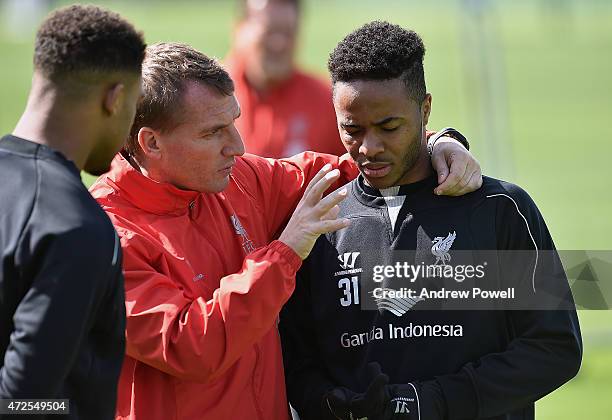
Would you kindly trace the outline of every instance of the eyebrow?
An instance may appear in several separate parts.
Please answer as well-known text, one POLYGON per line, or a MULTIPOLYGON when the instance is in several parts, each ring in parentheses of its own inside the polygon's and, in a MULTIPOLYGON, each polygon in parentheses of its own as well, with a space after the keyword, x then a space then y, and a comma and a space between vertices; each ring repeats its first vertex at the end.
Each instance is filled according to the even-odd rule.
MULTIPOLYGON (((379 126, 381 126, 394 121, 399 120, 403 120, 403 118, 401 117, 388 117, 384 119, 376 122, 375 121, 374 125, 379 126)), ((350 121, 346 121, 340 122, 340 126, 343 127, 359 127, 360 125, 353 122, 349 120, 350 121)))
POLYGON ((205 134, 213 131, 222 129, 229 126, 230 125, 237 119, 241 116, 241 110, 239 107, 238 110, 237 116, 234 117, 230 123, 226 124, 219 124, 209 127, 205 127, 200 130, 200 134, 205 134))
POLYGON ((380 126, 396 120, 403 120, 403 118, 399 117, 389 117, 374 123, 374 125, 380 126))

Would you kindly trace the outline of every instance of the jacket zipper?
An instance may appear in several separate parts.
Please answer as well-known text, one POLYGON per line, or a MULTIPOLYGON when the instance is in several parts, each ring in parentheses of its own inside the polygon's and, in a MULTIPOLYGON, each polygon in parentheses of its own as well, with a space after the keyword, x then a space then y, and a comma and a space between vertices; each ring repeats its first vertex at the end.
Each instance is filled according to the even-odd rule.
POLYGON ((188 212, 189 214, 189 218, 193 220, 194 218, 193 214, 195 206, 195 200, 194 200, 190 202, 188 206, 189 210, 188 212))

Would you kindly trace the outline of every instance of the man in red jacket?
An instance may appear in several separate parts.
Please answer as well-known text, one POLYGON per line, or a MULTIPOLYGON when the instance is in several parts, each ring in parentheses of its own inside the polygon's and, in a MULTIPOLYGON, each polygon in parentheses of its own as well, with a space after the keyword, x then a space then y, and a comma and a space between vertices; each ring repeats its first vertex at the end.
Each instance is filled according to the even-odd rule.
MULTIPOLYGON (((120 236, 124 257, 127 323, 127 348, 118 391, 117 418, 142 419, 288 419, 288 413, 279 337, 276 325, 279 311, 294 290, 296 272, 320 233, 342 228, 348 222, 335 219, 344 189, 321 198, 324 191, 358 175, 352 159, 308 152, 286 160, 270 160, 244 154, 244 146, 234 124, 240 113, 229 75, 215 61, 183 44, 158 44, 148 48, 143 69, 143 92, 126 151, 116 156, 111 171, 95 183, 91 191, 110 216, 120 236)), ((462 146, 448 142, 434 149, 435 167, 446 169, 446 159, 452 160, 451 173, 439 188, 458 195, 480 186, 480 168, 462 146)))
POLYGON ((262 156, 278 158, 290 156, 308 150, 340 155, 345 153, 338 134, 329 81, 299 69, 295 63, 296 41, 301 15, 300 0, 240 0, 240 15, 235 29, 232 50, 227 60, 230 74, 235 84, 236 95, 240 103, 242 114, 236 125, 244 139, 246 151, 262 156))

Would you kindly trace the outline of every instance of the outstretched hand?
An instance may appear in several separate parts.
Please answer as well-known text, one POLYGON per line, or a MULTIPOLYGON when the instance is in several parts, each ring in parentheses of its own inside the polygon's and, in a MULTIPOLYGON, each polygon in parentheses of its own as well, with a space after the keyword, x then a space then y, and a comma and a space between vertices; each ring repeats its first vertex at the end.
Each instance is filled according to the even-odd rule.
POLYGON ((303 259, 309 255, 318 237, 322 234, 338 230, 348 226, 349 222, 347 219, 337 219, 340 209, 337 205, 347 197, 347 188, 343 187, 323 198, 324 192, 332 186, 338 179, 340 174, 337 169, 331 170, 331 165, 327 164, 318 172, 308 185, 303 195, 287 225, 278 239, 290 247, 303 259))

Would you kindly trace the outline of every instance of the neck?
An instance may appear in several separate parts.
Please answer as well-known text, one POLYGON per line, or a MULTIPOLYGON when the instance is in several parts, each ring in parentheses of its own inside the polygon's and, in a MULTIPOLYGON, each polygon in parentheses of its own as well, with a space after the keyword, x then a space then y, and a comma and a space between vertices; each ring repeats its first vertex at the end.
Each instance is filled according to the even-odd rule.
POLYGON ((291 78, 294 70, 293 70, 286 74, 282 75, 276 75, 276 77, 270 77, 256 70, 251 66, 248 65, 248 60, 245 60, 244 75, 247 82, 254 89, 261 94, 264 94, 275 88, 291 78))
POLYGON ((402 185, 414 183, 423 180, 427 178, 433 174, 433 170, 431 165, 431 161, 429 155, 427 151, 427 147, 425 142, 423 142, 417 160, 407 173, 405 173, 395 185, 402 185))
POLYGON ((58 93, 58 89, 42 77, 35 75, 33 79, 32 87, 25 110, 12 133, 14 135, 36 143, 42 144, 60 152, 82 170, 93 145, 93 137, 88 130, 90 125, 83 122, 87 119, 85 107, 67 103, 58 93))
POLYGON ((247 68, 245 71, 245 77, 248 84, 260 93, 264 93, 274 87, 274 82, 262 76, 256 74, 255 72, 251 71, 247 68))
POLYGON ((126 159, 132 167, 148 178, 154 181, 162 183, 166 181, 156 169, 147 164, 147 160, 143 157, 139 157, 131 155, 127 155, 126 159))
POLYGON ((124 154, 124 156, 130 165, 135 169, 141 173, 149 178, 151 178, 147 169, 143 164, 141 159, 134 156, 130 154, 124 154))

